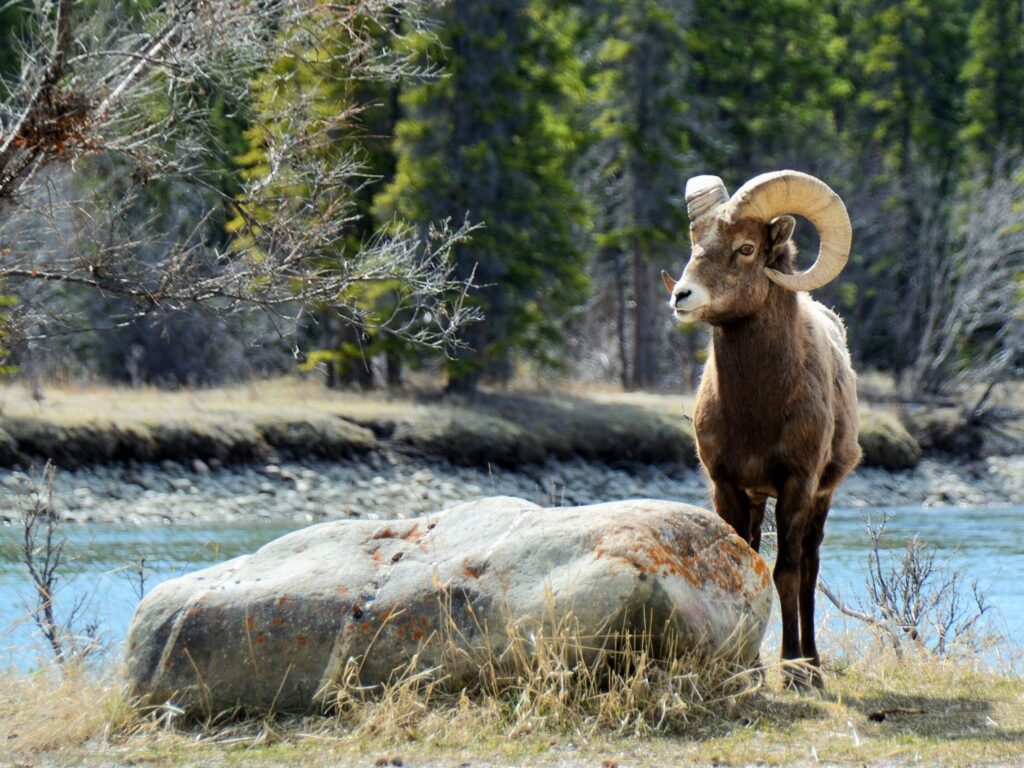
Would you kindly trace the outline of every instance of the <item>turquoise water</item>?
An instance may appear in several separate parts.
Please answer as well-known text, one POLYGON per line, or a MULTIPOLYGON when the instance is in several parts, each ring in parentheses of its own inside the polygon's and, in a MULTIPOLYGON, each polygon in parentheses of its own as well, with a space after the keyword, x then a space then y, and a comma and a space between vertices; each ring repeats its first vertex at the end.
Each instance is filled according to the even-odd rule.
MULTIPOLYGON (((105 524, 66 525, 61 532, 67 538, 65 578, 58 585, 56 604, 65 611, 81 602, 82 624, 93 623, 107 651, 116 655, 138 599, 136 561, 145 557, 146 591, 159 582, 242 553, 251 552, 267 541, 304 525, 297 521, 221 525, 129 526, 105 524)), ((865 514, 879 520, 885 512, 889 517, 884 544, 900 554, 907 538, 916 535, 936 549, 936 564, 961 568, 968 580, 976 579, 996 610, 992 618, 1019 645, 1024 634, 1024 505, 993 508, 904 508, 885 510, 835 510, 830 514, 823 549, 822 577, 850 602, 863 593, 869 541, 864 524, 865 514)), ((0 527, 0 667, 31 668, 45 651, 27 609, 32 589, 21 558, 22 530, 16 525, 0 527)), ((835 611, 819 596, 820 614, 826 622, 835 611)))

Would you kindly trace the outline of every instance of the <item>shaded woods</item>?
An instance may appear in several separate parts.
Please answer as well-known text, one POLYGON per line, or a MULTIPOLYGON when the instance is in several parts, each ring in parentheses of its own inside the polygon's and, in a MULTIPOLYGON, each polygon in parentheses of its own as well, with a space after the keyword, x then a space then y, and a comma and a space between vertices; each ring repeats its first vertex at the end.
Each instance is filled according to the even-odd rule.
MULTIPOLYGON (((534 0, 370 1, 346 6, 309 0, 229 3, 7 2, 0 11, 0 291, 4 296, 0 333, 7 360, 28 377, 101 378, 139 383, 206 384, 283 371, 321 368, 329 385, 393 386, 422 369, 460 391, 548 371, 636 388, 691 385, 700 366, 701 330, 673 328, 656 275, 681 268, 689 248, 681 189, 690 175, 718 173, 731 188, 756 173, 786 166, 822 177, 846 200, 854 221, 854 249, 847 271, 818 295, 846 317, 856 366, 891 371, 909 395, 945 395, 1019 376, 1022 359, 1022 149, 1024 138, 1024 27, 1021 3, 998 0, 868 2, 789 0, 674 3, 534 0)), ((805 253, 816 247, 806 221, 797 230, 805 253)))

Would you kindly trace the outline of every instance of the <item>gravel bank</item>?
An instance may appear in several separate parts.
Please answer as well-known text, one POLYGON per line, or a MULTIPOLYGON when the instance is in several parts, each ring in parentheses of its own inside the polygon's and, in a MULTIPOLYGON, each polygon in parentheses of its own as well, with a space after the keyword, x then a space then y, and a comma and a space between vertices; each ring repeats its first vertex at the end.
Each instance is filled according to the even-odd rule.
MULTIPOLYGON (((554 462, 512 470, 494 468, 491 472, 438 462, 425 463, 402 455, 372 455, 359 461, 236 465, 212 470, 201 461, 187 468, 172 461, 156 465, 100 465, 57 473, 54 490, 55 506, 66 519, 79 522, 178 523, 294 518, 310 520, 355 517, 407 517, 435 511, 458 502, 496 494, 517 495, 546 505, 580 504, 634 497, 675 499, 703 506, 711 505, 702 473, 677 466, 635 466, 628 470, 580 460, 554 462)), ((1024 456, 996 457, 970 464, 924 459, 915 469, 895 472, 863 466, 842 485, 834 502, 837 507, 900 506, 970 506, 1024 503, 1024 456)), ((0 470, 0 520, 16 519, 30 479, 21 471, 0 470)))

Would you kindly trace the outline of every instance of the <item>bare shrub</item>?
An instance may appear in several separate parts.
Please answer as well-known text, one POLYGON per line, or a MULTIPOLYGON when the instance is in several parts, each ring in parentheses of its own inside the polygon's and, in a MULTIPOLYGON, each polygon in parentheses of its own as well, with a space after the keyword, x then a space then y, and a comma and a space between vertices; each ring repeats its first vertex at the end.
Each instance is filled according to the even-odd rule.
POLYGON ((962 570, 938 561, 935 549, 915 535, 907 540, 902 553, 886 553, 883 539, 889 518, 887 512, 879 522, 867 517, 865 524, 869 539, 865 596, 851 606, 845 602, 823 581, 819 581, 819 590, 845 615, 863 622, 881 631, 898 654, 907 646, 944 656, 959 650, 979 651, 991 643, 992 637, 981 628, 981 619, 993 609, 976 580, 969 580, 962 570))
POLYGON ((458 222, 439 222, 427 232, 397 222, 362 242, 353 244, 356 195, 371 181, 358 148, 345 152, 340 137, 356 135, 357 102, 348 96, 355 82, 428 76, 410 54, 397 53, 402 30, 420 31, 420 0, 372 0, 351 5, 298 0, 223 2, 175 0, 129 11, 115 1, 85 4, 56 0, 28 8, 19 78, 0 84, 0 282, 20 298, 4 323, 14 338, 36 340, 125 326, 141 319, 202 307, 223 317, 243 308, 259 308, 282 336, 290 330, 306 306, 329 306, 345 320, 366 326, 358 295, 369 283, 398 285, 393 312, 373 323, 403 340, 444 350, 459 345, 457 331, 478 314, 462 302, 468 284, 455 278, 448 252, 469 230, 458 222), (217 126, 228 118, 263 140, 258 173, 241 171, 217 126), (304 89, 293 82, 296 68, 317 73, 319 87, 304 89), (233 238, 226 237, 224 219, 233 219, 233 238))
POLYGON ((959 236, 947 239, 960 245, 949 258, 941 260, 929 274, 927 310, 911 378, 912 387, 920 393, 966 395, 968 388, 980 386, 980 393, 966 411, 969 418, 979 412, 996 384, 1012 377, 1024 360, 1024 309, 1021 304, 1020 274, 1024 271, 1024 210, 1019 202, 1024 198, 1024 163, 1013 164, 965 200, 961 214, 953 220, 959 236))
POLYGON ((68 666, 82 661, 99 648, 99 627, 96 622, 85 618, 87 601, 84 597, 76 600, 64 617, 58 617, 56 606, 56 595, 68 564, 65 551, 66 540, 59 533, 61 520, 53 505, 54 466, 48 461, 40 482, 32 482, 28 490, 22 516, 23 537, 22 558, 33 586, 34 600, 29 609, 31 617, 60 665, 68 666))

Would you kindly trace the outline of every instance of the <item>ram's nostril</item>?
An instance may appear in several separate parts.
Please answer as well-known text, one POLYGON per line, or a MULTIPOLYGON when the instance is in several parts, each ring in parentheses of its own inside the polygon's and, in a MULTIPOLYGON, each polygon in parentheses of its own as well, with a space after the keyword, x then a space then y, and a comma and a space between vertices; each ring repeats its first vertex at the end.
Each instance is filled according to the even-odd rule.
POLYGON ((692 290, 681 290, 675 293, 673 299, 674 303, 677 304, 685 300, 692 294, 692 290))

